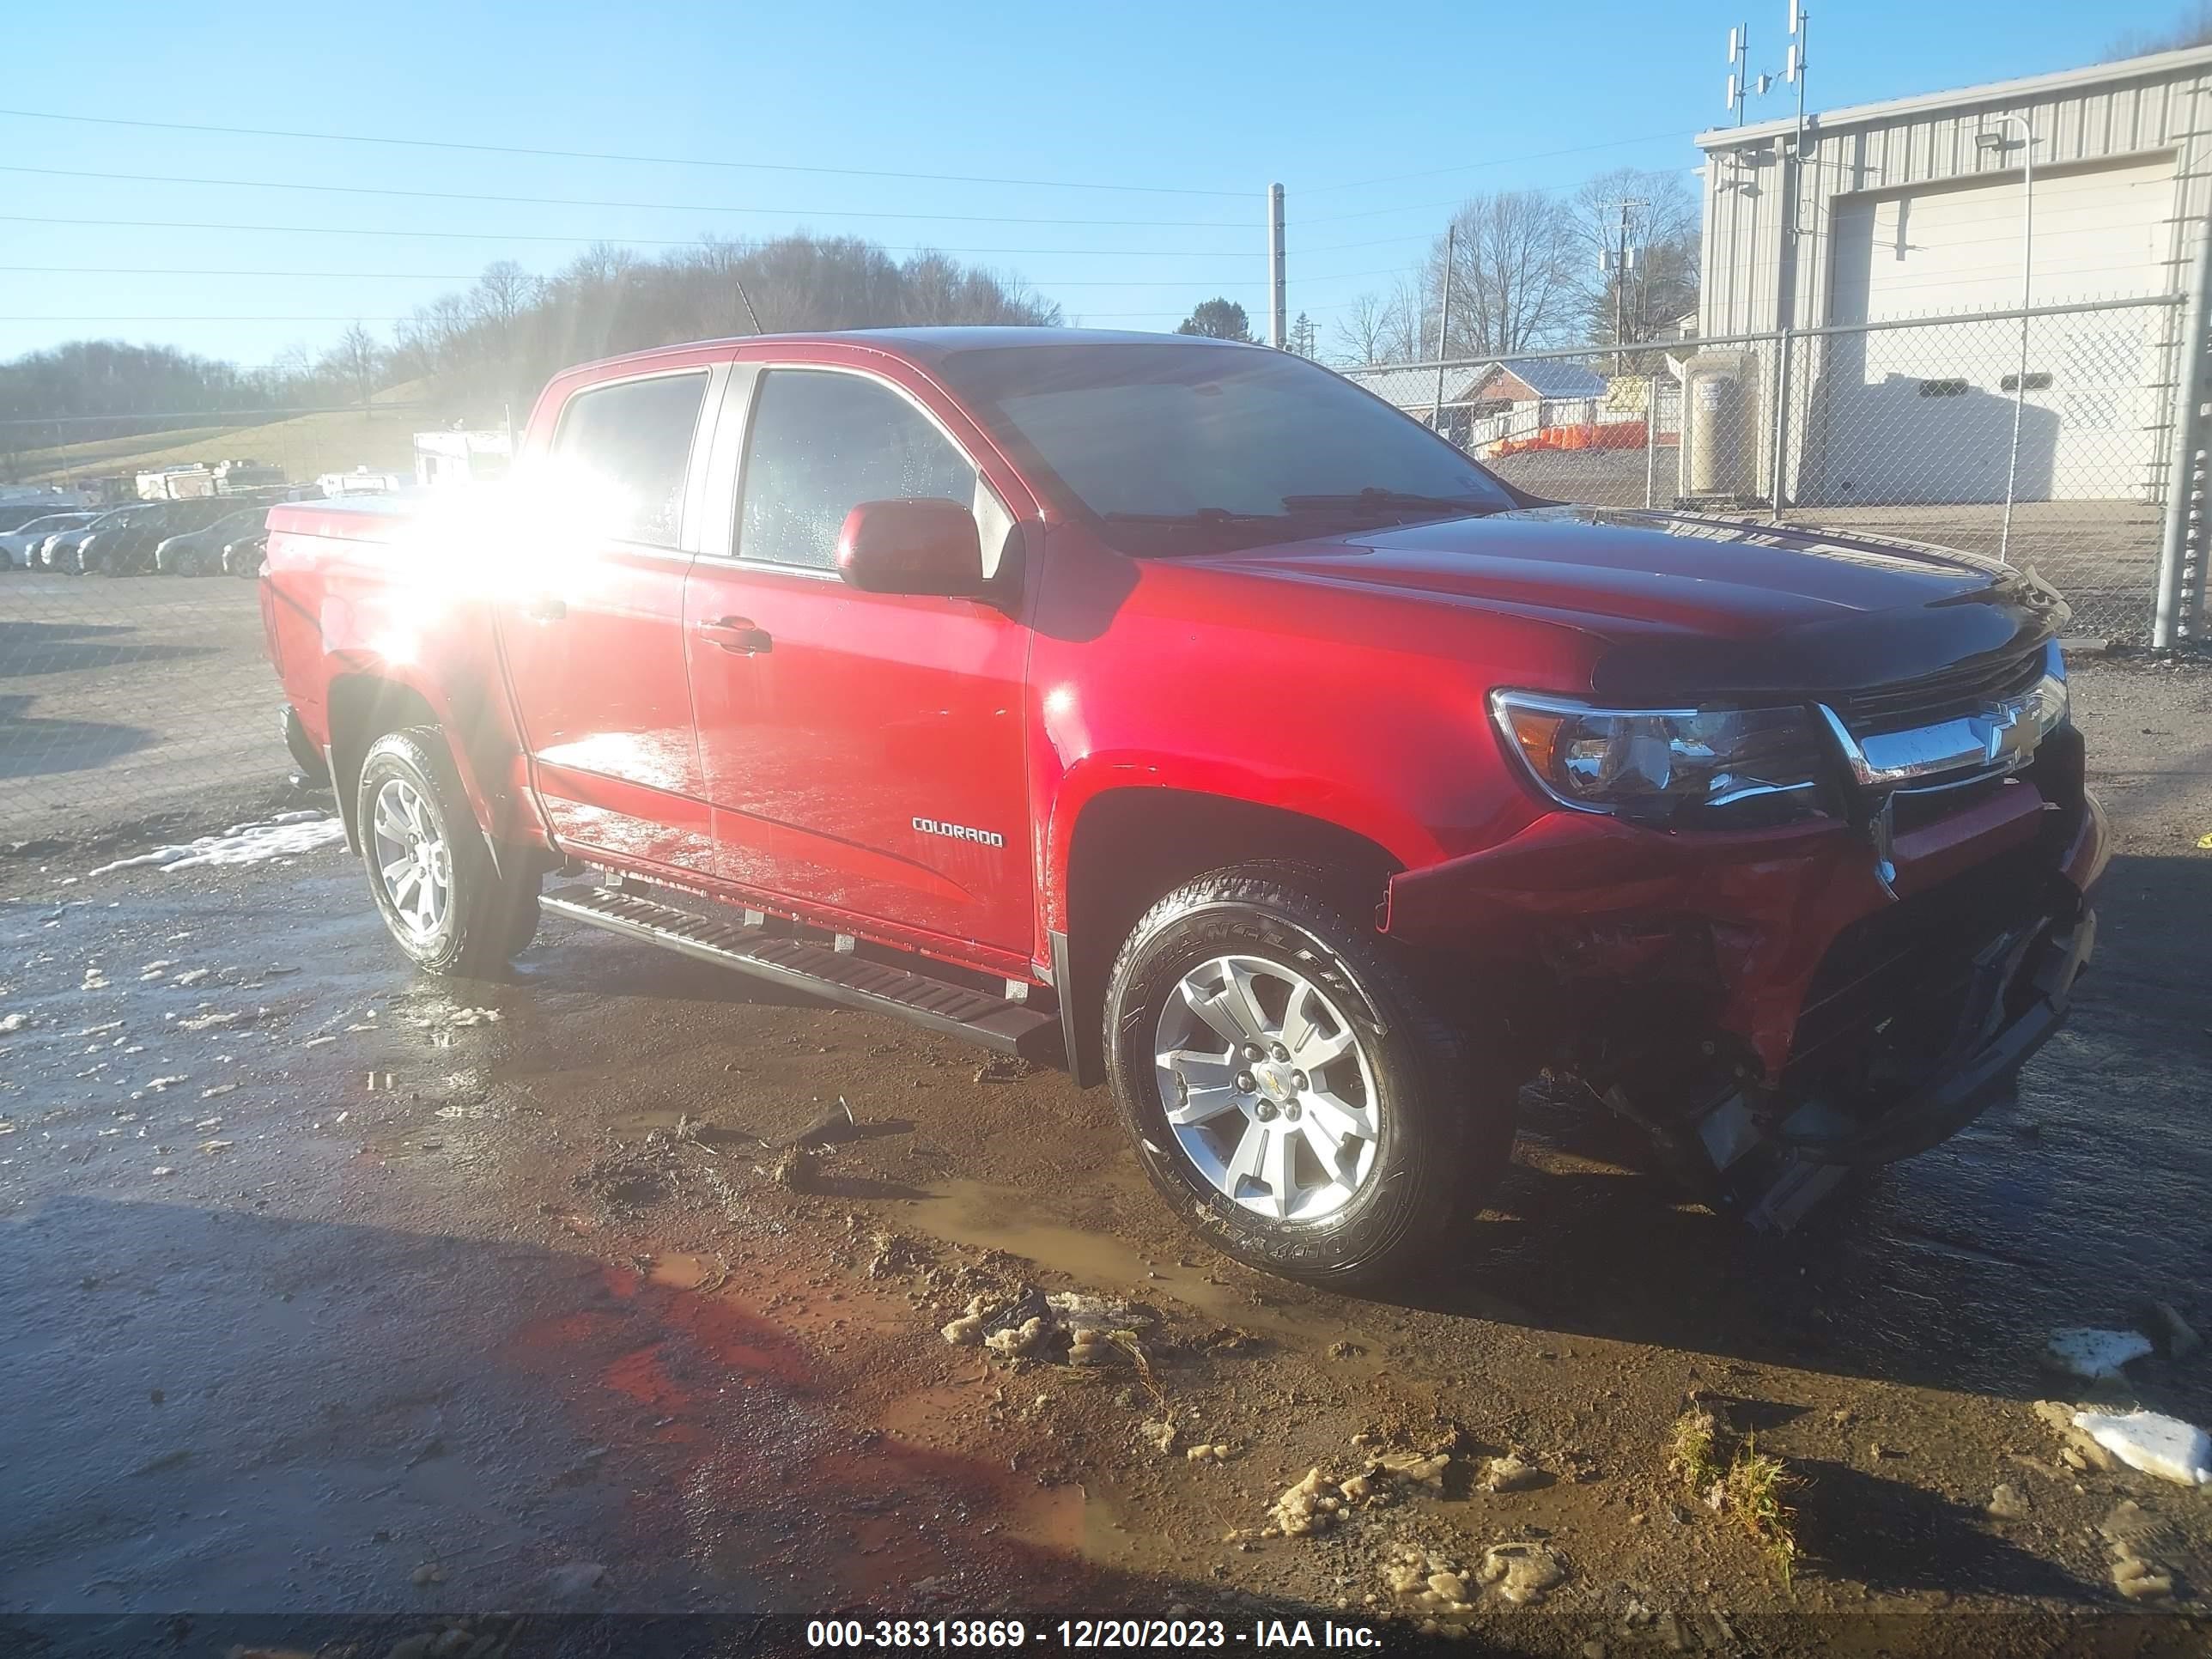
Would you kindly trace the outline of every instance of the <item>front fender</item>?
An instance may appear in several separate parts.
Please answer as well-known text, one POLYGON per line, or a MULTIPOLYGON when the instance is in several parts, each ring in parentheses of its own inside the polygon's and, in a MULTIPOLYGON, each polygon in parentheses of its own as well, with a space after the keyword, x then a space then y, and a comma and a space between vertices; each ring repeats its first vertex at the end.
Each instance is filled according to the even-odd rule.
POLYGON ((1060 774, 1047 823, 1042 860, 1044 908, 1050 931, 1065 933, 1070 927, 1070 872, 1076 833, 1086 809, 1105 794, 1133 789, 1148 789, 1231 802, 1306 819, 1374 843, 1401 867, 1428 864, 1443 856, 1433 835, 1397 799, 1346 781, 1206 756, 1128 750, 1086 753, 1060 774))

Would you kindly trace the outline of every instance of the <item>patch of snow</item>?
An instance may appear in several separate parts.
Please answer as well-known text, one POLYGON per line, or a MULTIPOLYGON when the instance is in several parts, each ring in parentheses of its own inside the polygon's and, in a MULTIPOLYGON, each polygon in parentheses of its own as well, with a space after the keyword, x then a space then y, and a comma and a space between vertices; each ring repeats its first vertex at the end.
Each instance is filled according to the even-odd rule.
POLYGON ((204 967, 188 970, 173 975, 170 983, 179 987, 188 987, 198 983, 210 975, 213 969, 204 967))
POLYGON ((2072 1423, 2130 1468, 2185 1486, 2212 1486, 2212 1437, 2203 1429, 2165 1414, 2140 1410, 2121 1415, 2077 1411, 2072 1423))
POLYGON ((88 874, 95 878, 132 867, 157 866, 171 871, 198 867, 248 866, 319 850, 341 843, 344 836, 340 820, 309 811, 276 814, 263 822, 234 825, 222 835, 199 837, 188 843, 166 846, 97 867, 88 874))
POLYGON ((0 1034, 11 1034, 22 1029, 28 1024, 28 1015, 23 1012, 18 1012, 0 1018, 0 1034))
POLYGON ((2122 1376, 2124 1365, 2153 1353, 2153 1343, 2139 1332, 2084 1328, 2070 1328, 2052 1332, 2045 1352, 2058 1367, 2086 1379, 2097 1380, 2122 1376))

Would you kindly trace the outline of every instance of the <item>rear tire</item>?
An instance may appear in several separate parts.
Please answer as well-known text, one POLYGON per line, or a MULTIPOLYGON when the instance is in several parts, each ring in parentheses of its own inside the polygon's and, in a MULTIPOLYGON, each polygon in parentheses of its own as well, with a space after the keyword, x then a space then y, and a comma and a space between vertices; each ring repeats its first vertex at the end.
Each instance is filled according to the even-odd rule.
POLYGON ((435 727, 416 727, 388 733, 373 744, 363 763, 357 796, 356 823, 372 895, 392 938, 418 966, 434 973, 479 978, 497 973, 534 933, 538 915, 538 879, 499 872, 461 784, 441 732, 435 727))
POLYGON ((1510 1160, 1516 1091, 1502 1068, 1481 1064, 1463 1036, 1437 1016, 1408 963, 1370 927, 1357 926, 1329 899, 1322 872, 1275 863, 1216 871, 1184 884, 1154 905, 1129 933, 1113 969, 1106 997, 1104 1054, 1118 1109, 1149 1177, 1177 1212, 1219 1249, 1254 1267, 1316 1283, 1351 1286, 1412 1277, 1444 1243, 1458 1218, 1472 1214, 1510 1160))

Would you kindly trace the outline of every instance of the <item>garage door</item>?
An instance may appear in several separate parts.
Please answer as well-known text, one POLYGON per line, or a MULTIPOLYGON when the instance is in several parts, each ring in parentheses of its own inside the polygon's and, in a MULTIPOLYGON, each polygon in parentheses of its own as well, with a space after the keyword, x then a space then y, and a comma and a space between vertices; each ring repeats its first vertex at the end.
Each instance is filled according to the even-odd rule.
MULTIPOLYGON (((2017 321, 1830 336, 1822 368, 1816 472, 1829 499, 1942 502, 1997 501, 2004 495, 2019 353, 2017 321)), ((2163 312, 2138 307, 2035 321, 2032 326, 2017 489, 2021 499, 2137 499, 2151 480, 2163 312)), ((1866 323, 2018 307, 2021 295, 2022 189, 2017 172, 2002 178, 1839 202, 1836 214, 1831 317, 1836 323, 1866 323)), ((2171 160, 2051 172, 2035 182, 2033 302, 2038 306, 2158 295, 2167 283, 2174 179, 2171 160)))

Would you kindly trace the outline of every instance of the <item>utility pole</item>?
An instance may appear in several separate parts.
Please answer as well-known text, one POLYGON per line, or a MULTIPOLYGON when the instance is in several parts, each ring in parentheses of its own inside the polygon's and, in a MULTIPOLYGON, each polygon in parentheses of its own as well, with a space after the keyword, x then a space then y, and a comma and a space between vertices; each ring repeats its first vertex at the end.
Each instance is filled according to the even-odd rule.
MULTIPOLYGON (((2020 141, 2023 159, 2021 306, 2019 357, 2014 387, 2014 409, 1999 553, 1999 559, 2008 562, 2017 480, 2017 464, 2028 368, 2031 320, 2028 313, 2033 302, 2033 216, 2035 133, 2029 118, 2015 113, 2002 113, 1991 118, 2002 126, 2017 125, 2022 134, 2020 141)), ((1977 132, 1975 141, 1978 149, 2001 155, 2007 145, 2001 131, 1977 132)))
POLYGON ((1455 257, 1455 226, 1448 224, 1446 254, 1442 274, 1437 377, 1432 425, 1440 434, 1443 430, 1442 418, 1445 388, 1445 359, 1448 350, 1452 276, 1455 257))
POLYGON ((1601 266, 1605 267, 1610 252, 1610 273, 1613 291, 1615 374, 1625 372, 1623 355, 1619 349, 1626 343, 1627 285, 1632 252, 1629 241, 1630 214, 1635 210, 1650 205, 1647 200, 1638 198, 1622 198, 1615 204, 1619 216, 1616 245, 1613 250, 1601 250, 1601 266))
POLYGON ((1270 299, 1268 343, 1278 350, 1285 349, 1286 339, 1286 292, 1284 191, 1281 183, 1270 184, 1267 194, 1267 237, 1270 299))
POLYGON ((1796 323, 1796 288, 1800 274, 1799 242, 1801 238, 1806 141, 1806 52, 1809 15, 1799 0, 1789 0, 1789 40, 1783 79, 1795 87, 1796 101, 1795 131, 1792 141, 1783 224, 1790 246, 1781 287, 1779 324, 1784 327, 1796 323))

